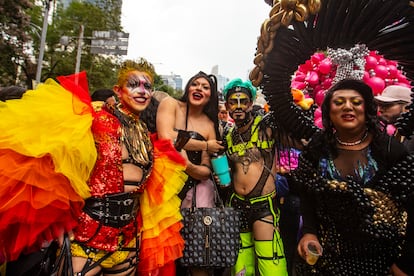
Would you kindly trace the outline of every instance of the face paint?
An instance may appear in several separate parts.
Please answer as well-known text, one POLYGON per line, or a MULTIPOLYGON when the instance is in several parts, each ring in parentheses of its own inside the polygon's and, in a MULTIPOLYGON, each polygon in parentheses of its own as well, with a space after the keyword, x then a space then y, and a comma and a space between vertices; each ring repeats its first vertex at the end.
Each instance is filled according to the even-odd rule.
POLYGON ((236 110, 237 109, 245 110, 249 107, 250 99, 248 95, 244 93, 235 93, 231 95, 230 95, 227 101, 229 109, 232 111, 236 110))
POLYGON ((138 75, 134 74, 129 77, 125 86, 131 94, 138 93, 144 93, 150 96, 152 91, 152 87, 150 79, 144 75, 138 75))
POLYGON ((131 71, 128 76, 123 86, 116 86, 114 90, 118 97, 121 104, 122 104, 123 108, 137 115, 145 109, 149 104, 151 99, 152 93, 152 84, 151 79, 147 73, 139 71, 131 71))

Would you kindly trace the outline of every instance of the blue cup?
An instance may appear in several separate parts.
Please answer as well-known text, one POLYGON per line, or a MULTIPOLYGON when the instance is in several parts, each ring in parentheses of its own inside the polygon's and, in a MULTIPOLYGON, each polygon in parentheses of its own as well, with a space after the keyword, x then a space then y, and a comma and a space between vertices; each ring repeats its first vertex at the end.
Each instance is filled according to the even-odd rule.
POLYGON ((226 154, 211 158, 211 162, 214 172, 218 177, 220 182, 220 185, 226 186, 230 185, 231 181, 229 166, 226 154))

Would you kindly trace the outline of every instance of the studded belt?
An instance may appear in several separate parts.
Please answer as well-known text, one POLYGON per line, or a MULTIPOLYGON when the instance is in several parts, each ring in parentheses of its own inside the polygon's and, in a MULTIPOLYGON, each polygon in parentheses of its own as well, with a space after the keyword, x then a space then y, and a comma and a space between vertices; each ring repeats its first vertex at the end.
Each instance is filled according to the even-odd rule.
POLYGON ((101 198, 96 197, 92 197, 85 200, 84 212, 88 214, 92 218, 98 221, 107 226, 118 228, 128 225, 131 221, 135 219, 139 210, 139 193, 130 193, 119 193, 105 196, 101 198))

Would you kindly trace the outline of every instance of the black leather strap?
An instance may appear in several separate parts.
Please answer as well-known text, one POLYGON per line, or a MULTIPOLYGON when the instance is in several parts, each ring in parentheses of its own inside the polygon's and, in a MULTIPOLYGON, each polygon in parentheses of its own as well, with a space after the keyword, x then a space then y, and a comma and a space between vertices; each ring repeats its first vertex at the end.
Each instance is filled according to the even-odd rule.
POLYGON ((117 193, 119 194, 107 195, 102 198, 92 197, 85 200, 85 205, 83 210, 92 218, 102 223, 102 224, 116 228, 120 228, 129 224, 133 220, 135 219, 139 210, 139 193, 117 193))
POLYGON ((256 185, 250 193, 245 196, 247 198, 252 198, 261 196, 262 191, 266 183, 266 181, 270 174, 270 169, 272 168, 273 162, 272 154, 268 153, 270 154, 264 154, 264 167, 261 175, 256 185))

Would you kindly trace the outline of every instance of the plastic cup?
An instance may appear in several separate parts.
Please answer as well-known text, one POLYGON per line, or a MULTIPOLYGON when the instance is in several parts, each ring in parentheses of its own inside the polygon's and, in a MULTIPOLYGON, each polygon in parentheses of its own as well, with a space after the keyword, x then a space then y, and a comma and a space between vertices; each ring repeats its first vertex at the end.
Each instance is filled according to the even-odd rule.
POLYGON ((227 157, 226 155, 219 155, 221 156, 213 157, 211 158, 211 162, 213 169, 214 173, 218 176, 220 183, 220 185, 226 186, 230 185, 231 181, 229 166, 228 162, 227 157))
POLYGON ((319 257, 320 257, 322 252, 322 247, 321 249, 321 253, 318 252, 317 247, 315 244, 311 243, 309 243, 307 249, 306 262, 310 265, 314 265, 317 261, 319 257))

